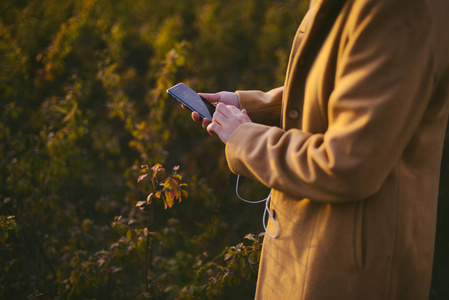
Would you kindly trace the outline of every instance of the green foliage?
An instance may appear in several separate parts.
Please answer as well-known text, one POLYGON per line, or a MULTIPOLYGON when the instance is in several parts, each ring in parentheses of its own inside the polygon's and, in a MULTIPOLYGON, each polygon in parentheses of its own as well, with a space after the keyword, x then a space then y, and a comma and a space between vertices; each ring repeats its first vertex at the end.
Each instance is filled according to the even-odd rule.
MULTIPOLYGON (((260 213, 239 202, 230 192, 231 177, 225 162, 221 141, 208 136, 164 91, 180 80, 203 92, 237 88, 250 85, 268 89, 282 83, 280 74, 284 71, 292 37, 305 8, 290 1, 230 1, 80 0, 20 0, 5 0, 0 2, 0 192, 0 299, 49 298, 53 299, 124 298, 178 299, 227 297, 238 283, 240 298, 249 298, 253 293, 261 242, 259 236, 246 247, 239 243, 246 232, 261 230, 260 213), (174 169, 169 175, 161 165, 174 169)), ((245 192, 256 196, 264 190, 248 184, 245 192)))
POLYGON ((143 211, 149 212, 145 209, 148 208, 152 205, 153 200, 158 199, 162 199, 164 204, 164 209, 171 208, 177 199, 180 203, 183 198, 187 198, 188 194, 186 190, 187 184, 181 182, 182 176, 177 173, 179 166, 174 167, 174 173, 171 175, 162 179, 160 178, 160 174, 166 170, 159 163, 150 168, 146 165, 142 165, 142 170, 145 174, 138 176, 138 183, 146 178, 150 178, 151 183, 153 192, 148 195, 146 201, 138 201, 136 205, 138 207, 143 211))
MULTIPOLYGON (((0 8, 0 298, 5 299, 230 299, 247 299, 253 297, 263 236, 246 233, 261 231, 262 207, 249 206, 238 201, 232 191, 233 178, 227 167, 222 143, 191 121, 189 113, 166 95, 166 89, 181 80, 198 91, 235 90, 241 88, 258 88, 267 90, 282 84, 292 38, 307 7, 307 1, 279 0, 195 0, 178 1, 172 0, 1 0, 0 8)), ((241 192, 258 199, 267 189, 246 181, 241 192)))
POLYGON ((0 216, 0 246, 2 250, 10 250, 12 245, 7 243, 10 233, 17 234, 17 225, 15 221, 15 217, 13 216, 0 216))
POLYGON ((228 247, 216 257, 208 261, 200 260, 196 262, 192 269, 194 271, 196 283, 193 285, 186 285, 177 293, 177 298, 182 299, 197 299, 201 297, 206 297, 207 299, 214 298, 221 295, 224 287, 234 288, 240 284, 242 280, 255 280, 257 276, 258 266, 260 259, 263 233, 258 235, 248 234, 243 238, 249 240, 251 244, 247 245, 242 242, 235 246, 228 247), (198 282, 203 278, 208 278, 206 283, 202 285, 202 289, 198 290, 201 286, 198 282), (216 262, 223 259, 227 264, 223 265, 216 262))

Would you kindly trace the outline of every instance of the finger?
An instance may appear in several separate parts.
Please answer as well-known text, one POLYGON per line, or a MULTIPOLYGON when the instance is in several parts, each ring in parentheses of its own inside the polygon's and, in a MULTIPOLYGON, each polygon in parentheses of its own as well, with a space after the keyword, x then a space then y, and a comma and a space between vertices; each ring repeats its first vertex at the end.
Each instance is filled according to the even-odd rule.
POLYGON ((246 109, 241 110, 232 106, 228 106, 228 108, 231 112, 232 114, 233 115, 228 118, 232 119, 235 119, 239 121, 240 123, 242 122, 246 122, 251 121, 251 120, 248 115, 246 109))
POLYGON ((232 105, 226 105, 227 109, 234 114, 238 114, 242 112, 240 109, 232 105))
POLYGON ((221 111, 216 111, 213 116, 213 122, 216 122, 223 125, 224 124, 227 122, 228 118, 226 116, 221 113, 221 111))
POLYGON ((207 127, 211 122, 212 121, 207 118, 206 118, 204 119, 203 119, 202 123, 202 127, 204 128, 208 128, 207 127))
POLYGON ((246 109, 243 109, 241 112, 243 115, 244 116, 242 120, 250 122, 252 122, 250 117, 249 117, 247 112, 246 109))
POLYGON ((212 135, 218 135, 218 136, 222 142, 226 144, 229 138, 229 134, 227 133, 226 129, 217 123, 212 122, 207 128, 208 132, 212 135))
POLYGON ((219 109, 217 104, 217 106, 216 113, 217 111, 220 113, 226 118, 234 121, 244 119, 249 119, 249 117, 245 114, 238 108, 234 106, 230 105, 220 105, 219 109))
POLYGON ((192 112, 191 116, 194 122, 199 123, 201 123, 202 122, 201 117, 198 112, 192 112))
POLYGON ((219 101, 220 99, 220 94, 218 93, 198 93, 199 95, 211 103, 215 103, 219 101))
POLYGON ((228 107, 228 106, 222 103, 218 103, 218 105, 216 107, 216 112, 218 112, 222 114, 227 118, 233 115, 233 114, 229 108, 234 106, 232 106, 228 107))
POLYGON ((210 135, 213 135, 218 134, 218 136, 220 131, 221 133, 222 128, 218 123, 213 122, 211 123, 206 127, 208 128, 206 128, 210 135))

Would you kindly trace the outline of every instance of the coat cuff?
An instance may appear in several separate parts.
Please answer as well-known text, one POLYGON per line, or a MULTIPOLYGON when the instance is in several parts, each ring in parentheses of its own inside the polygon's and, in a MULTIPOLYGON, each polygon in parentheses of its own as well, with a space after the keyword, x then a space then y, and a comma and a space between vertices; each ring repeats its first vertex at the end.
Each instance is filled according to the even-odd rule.
POLYGON ((255 136, 267 131, 266 130, 270 127, 268 126, 255 123, 244 123, 237 128, 233 133, 226 144, 225 151, 227 162, 230 169, 233 173, 257 180, 259 179, 250 171, 250 166, 244 163, 245 158, 248 154, 248 141, 253 140, 255 136))
POLYGON ((272 90, 266 93, 261 91, 253 90, 241 90, 235 91, 239 98, 240 109, 246 109, 250 118, 253 122, 273 126, 280 126, 281 107, 282 97, 283 88, 281 87, 272 90))

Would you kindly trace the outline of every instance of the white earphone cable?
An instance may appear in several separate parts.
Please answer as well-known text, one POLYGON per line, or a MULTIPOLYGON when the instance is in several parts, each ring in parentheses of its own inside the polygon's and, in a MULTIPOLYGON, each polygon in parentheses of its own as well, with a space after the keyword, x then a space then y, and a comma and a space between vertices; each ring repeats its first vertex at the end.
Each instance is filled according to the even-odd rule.
POLYGON ((277 224, 274 217, 269 208, 269 206, 271 198, 271 191, 269 194, 265 199, 253 201, 247 200, 240 196, 239 191, 239 185, 240 175, 237 175, 236 186, 236 194, 239 199, 247 203, 254 204, 265 202, 265 206, 262 223, 265 231, 270 237, 275 238, 278 236, 279 232, 277 224), (267 228, 266 219, 266 215, 267 211, 269 216, 273 222, 275 226, 276 232, 274 235, 268 232, 267 228))

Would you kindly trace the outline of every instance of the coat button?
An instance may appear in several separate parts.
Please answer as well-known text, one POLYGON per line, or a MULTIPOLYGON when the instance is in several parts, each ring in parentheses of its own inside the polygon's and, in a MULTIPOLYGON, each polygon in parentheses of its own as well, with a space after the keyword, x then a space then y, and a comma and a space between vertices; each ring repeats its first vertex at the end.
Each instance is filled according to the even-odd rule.
POLYGON ((289 109, 287 113, 287 114, 290 119, 297 120, 299 117, 299 111, 296 109, 289 109))

